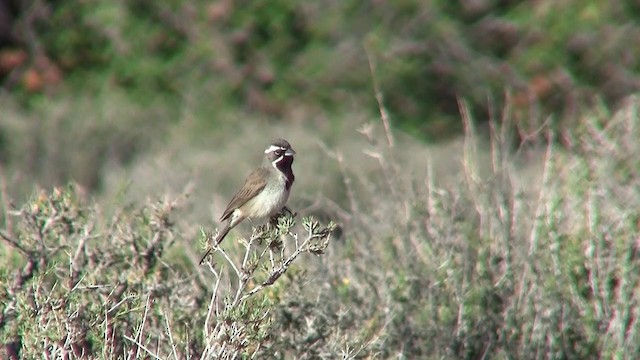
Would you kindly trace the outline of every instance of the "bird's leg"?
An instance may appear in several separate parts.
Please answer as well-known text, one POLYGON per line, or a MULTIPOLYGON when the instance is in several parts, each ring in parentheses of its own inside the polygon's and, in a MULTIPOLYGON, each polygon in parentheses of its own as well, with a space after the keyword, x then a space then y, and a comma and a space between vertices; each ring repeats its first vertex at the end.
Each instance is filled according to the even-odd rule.
POLYGON ((267 224, 269 228, 277 228, 278 220, 280 213, 278 213, 270 218, 269 222, 267 224))
POLYGON ((257 225, 257 224, 253 222, 251 218, 247 218, 250 223, 253 230, 254 228, 257 232, 261 233, 268 229, 266 228, 269 226, 261 225, 257 225))
POLYGON ((295 218, 297 215, 298 214, 293 212, 286 206, 282 208, 280 212, 281 215, 285 215, 287 214, 293 218, 295 218))
POLYGON ((288 215, 292 217, 296 217, 298 213, 293 213, 290 209, 285 206, 278 213, 271 217, 268 224, 273 227, 277 227, 278 221, 278 219, 282 216, 286 216, 288 215))

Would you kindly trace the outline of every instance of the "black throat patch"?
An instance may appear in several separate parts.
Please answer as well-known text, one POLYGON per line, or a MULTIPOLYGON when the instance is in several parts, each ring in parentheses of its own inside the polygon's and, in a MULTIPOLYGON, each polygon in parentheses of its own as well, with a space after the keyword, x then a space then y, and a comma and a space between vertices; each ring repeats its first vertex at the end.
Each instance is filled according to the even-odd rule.
POLYGON ((289 191, 294 181, 295 177, 292 170, 293 156, 283 156, 281 160, 275 163, 276 168, 284 174, 286 178, 286 189, 289 191))

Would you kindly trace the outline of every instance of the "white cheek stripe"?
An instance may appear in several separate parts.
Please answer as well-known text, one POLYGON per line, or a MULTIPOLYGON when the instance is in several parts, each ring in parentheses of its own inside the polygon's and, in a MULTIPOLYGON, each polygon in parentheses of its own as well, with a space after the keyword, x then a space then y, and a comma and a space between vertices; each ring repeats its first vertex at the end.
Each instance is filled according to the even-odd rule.
POLYGON ((280 156, 280 157, 273 161, 272 164, 274 167, 275 168, 277 169, 277 163, 278 163, 285 158, 283 157, 285 156, 280 156))
POLYGON ((276 151, 276 150, 280 150, 284 151, 287 149, 282 147, 274 145, 272 145, 264 151, 265 154, 276 151))

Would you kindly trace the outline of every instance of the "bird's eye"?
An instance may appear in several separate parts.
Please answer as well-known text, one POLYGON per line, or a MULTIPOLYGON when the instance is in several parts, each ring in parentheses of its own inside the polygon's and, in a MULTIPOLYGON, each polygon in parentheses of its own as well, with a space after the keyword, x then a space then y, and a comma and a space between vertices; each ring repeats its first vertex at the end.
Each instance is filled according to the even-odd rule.
POLYGON ((274 152, 276 156, 281 156, 283 151, 280 149, 276 149, 278 150, 274 150, 276 151, 274 152))

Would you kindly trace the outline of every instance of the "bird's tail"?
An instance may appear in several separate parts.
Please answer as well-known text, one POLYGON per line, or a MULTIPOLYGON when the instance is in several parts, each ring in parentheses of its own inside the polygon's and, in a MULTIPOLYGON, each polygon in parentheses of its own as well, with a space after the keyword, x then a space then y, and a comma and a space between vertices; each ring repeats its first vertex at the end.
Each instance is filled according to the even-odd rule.
POLYGON ((219 245, 224 239, 231 229, 231 222, 228 222, 226 226, 223 229, 218 235, 215 240, 213 246, 207 250, 207 251, 198 264, 202 265, 204 261, 209 255, 215 247, 219 245))

